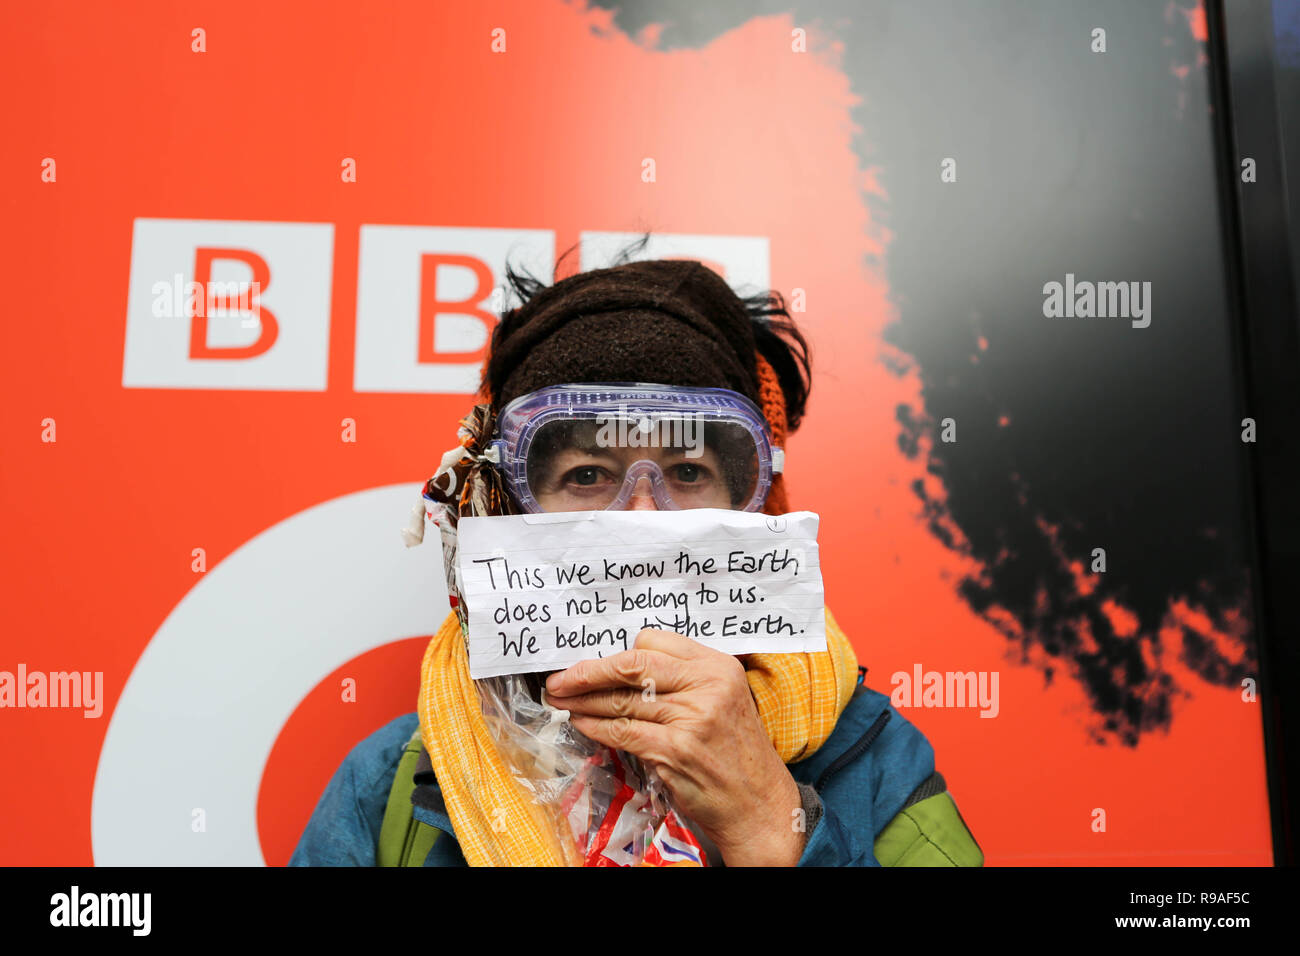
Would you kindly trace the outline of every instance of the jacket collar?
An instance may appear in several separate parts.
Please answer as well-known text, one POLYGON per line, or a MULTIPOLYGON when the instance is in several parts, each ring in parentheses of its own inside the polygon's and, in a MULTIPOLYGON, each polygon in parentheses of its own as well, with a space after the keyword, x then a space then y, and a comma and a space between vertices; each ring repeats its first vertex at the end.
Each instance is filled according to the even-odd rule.
POLYGON ((792 776, 799 782, 813 784, 832 763, 847 752, 867 734, 880 716, 889 706, 889 697, 871 690, 860 684, 855 689, 852 697, 839 718, 833 731, 820 748, 809 757, 789 765, 792 776))

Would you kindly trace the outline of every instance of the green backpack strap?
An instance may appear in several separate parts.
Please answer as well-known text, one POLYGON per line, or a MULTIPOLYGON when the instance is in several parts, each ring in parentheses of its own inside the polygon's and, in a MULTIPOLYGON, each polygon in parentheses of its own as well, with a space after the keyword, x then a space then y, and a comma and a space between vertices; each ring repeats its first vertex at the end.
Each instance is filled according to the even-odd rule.
POLYGON ((984 859, 981 849, 966 825, 941 776, 936 772, 916 789, 899 812, 876 838, 873 849, 876 857, 882 866, 982 866, 984 859))
POLYGON ((423 866, 425 860, 442 831, 414 818, 411 798, 415 788, 414 778, 423 747, 418 727, 408 742, 399 761, 383 817, 377 850, 377 866, 423 866))

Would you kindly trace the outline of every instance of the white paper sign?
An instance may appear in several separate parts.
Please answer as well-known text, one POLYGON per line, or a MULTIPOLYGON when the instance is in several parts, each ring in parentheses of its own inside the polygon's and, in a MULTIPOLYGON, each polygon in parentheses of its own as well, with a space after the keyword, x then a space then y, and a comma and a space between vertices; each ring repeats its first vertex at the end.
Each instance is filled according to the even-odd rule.
POLYGON ((463 518, 459 523, 458 567, 462 593, 469 611, 470 670, 473 678, 561 669, 583 659, 609 656, 630 648, 644 626, 673 631, 730 654, 822 651, 826 649, 823 588, 816 537, 820 516, 804 511, 777 516, 717 509, 675 511, 595 511, 463 518))

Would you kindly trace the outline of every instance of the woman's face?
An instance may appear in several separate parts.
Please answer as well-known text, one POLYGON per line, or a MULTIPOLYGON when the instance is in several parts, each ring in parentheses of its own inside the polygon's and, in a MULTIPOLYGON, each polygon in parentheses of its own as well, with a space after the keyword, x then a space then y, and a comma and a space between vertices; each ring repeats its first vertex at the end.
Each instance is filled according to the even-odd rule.
MULTIPOLYGON (((594 440, 586 441, 580 433, 543 457, 536 468, 530 469, 529 484, 534 497, 545 512, 555 512, 607 509, 622 492, 628 468, 637 461, 647 460, 657 465, 664 477, 669 495, 680 508, 733 508, 732 494, 728 483, 720 450, 709 446, 691 449, 682 446, 648 447, 603 447, 594 440)), ((637 475, 625 510, 658 510, 658 504, 652 493, 650 476, 637 475)))
MULTIPOLYGON (((591 422, 567 422, 539 433, 529 457, 528 482, 533 497, 544 512, 604 510, 622 493, 626 472, 635 462, 647 460, 659 467, 673 501, 681 508, 736 508, 735 500, 747 501, 757 469, 750 438, 727 429, 706 429, 688 436, 694 440, 665 442, 658 445, 628 447, 600 440, 601 431, 591 422)), ((624 510, 660 510, 648 476, 639 475, 624 510)), ((541 700, 542 685, 554 670, 526 676, 535 700, 541 700)), ((679 431, 678 437, 689 435, 679 431)))

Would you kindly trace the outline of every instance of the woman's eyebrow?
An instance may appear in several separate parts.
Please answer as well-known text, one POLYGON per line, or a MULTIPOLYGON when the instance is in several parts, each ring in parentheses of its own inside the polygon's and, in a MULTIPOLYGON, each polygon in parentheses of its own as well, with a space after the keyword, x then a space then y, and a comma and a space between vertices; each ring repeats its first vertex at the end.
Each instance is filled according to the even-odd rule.
POLYGON ((701 443, 699 444, 682 441, 670 441, 661 446, 669 450, 689 450, 693 448, 699 448, 707 450, 712 450, 709 446, 701 443))
POLYGON ((601 444, 594 436, 575 436, 560 451, 572 451, 595 456, 602 455, 613 456, 610 448, 601 444))

